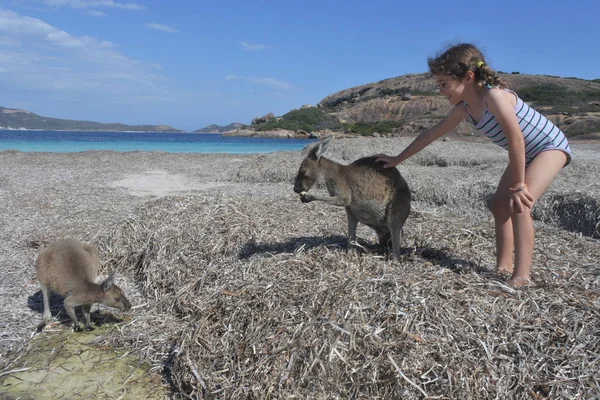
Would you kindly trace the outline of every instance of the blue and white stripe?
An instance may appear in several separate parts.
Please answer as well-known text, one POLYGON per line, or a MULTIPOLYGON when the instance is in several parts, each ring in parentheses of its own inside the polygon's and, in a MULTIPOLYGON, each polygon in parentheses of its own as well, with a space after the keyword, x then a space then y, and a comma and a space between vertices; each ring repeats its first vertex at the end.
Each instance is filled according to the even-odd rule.
MULTIPOLYGON (((525 141, 525 150, 526 162, 528 163, 542 151, 551 150, 562 150, 567 156, 567 162, 565 165, 569 164, 571 160, 571 150, 566 137, 562 131, 550 121, 519 98, 517 94, 507 89, 504 89, 514 94, 517 100, 514 110, 525 141)), ((493 142, 506 149, 508 148, 508 141, 494 115, 486 108, 481 119, 476 124, 468 112, 466 103, 465 108, 467 116, 467 120, 473 124, 475 128, 493 141, 493 142)))

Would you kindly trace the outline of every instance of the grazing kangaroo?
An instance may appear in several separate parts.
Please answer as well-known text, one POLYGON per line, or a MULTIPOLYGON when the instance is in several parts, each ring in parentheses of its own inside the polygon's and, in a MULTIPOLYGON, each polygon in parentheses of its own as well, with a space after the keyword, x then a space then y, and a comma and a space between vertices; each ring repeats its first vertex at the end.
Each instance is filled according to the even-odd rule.
POLYGON ((410 212, 411 192, 406 182, 396 168, 383 168, 384 164, 375 161, 377 157, 369 157, 361 158, 348 165, 342 165, 322 156, 326 151, 333 137, 328 137, 321 141, 313 147, 307 156, 302 162, 294 186, 294 192, 301 194, 301 201, 306 203, 314 200, 323 201, 330 204, 345 207, 348 226, 348 249, 352 241, 356 240, 356 224, 360 222, 374 229, 378 236, 380 244, 386 246, 391 236, 394 259, 398 259, 400 255, 401 230, 410 212), (306 193, 317 181, 324 181, 331 197, 321 197, 306 193))
POLYGON ((129 310, 131 305, 121 289, 114 282, 114 273, 99 284, 95 283, 99 269, 98 253, 95 247, 75 239, 63 239, 50 244, 40 252, 36 260, 36 267, 37 277, 41 287, 44 305, 43 320, 38 326, 38 332, 42 329, 52 317, 49 304, 49 290, 54 292, 64 297, 64 307, 73 322, 73 328, 76 332, 81 330, 75 314, 74 307, 81 305, 86 321, 86 329, 91 330, 90 314, 92 303, 99 303, 122 310, 129 310))

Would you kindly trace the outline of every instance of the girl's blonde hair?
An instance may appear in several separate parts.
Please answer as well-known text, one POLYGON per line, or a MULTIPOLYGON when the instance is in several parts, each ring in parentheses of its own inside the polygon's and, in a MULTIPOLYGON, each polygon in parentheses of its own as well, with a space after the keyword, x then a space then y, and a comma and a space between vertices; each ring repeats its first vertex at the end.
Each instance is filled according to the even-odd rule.
POLYGON ((483 54, 472 44, 462 43, 450 47, 434 58, 428 58, 428 64, 431 74, 435 74, 439 73, 459 79, 464 78, 467 71, 473 71, 476 83, 480 86, 486 86, 507 87, 506 83, 499 77, 497 73, 486 64, 483 54))

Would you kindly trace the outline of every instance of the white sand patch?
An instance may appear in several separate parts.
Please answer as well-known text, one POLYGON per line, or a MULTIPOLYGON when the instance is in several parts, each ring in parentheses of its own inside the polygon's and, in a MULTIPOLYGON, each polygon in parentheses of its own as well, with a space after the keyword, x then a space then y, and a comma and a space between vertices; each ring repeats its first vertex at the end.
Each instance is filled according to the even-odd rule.
POLYGON ((157 170, 127 176, 123 179, 111 182, 108 186, 115 187, 123 187, 129 190, 131 194, 138 196, 155 196, 159 197, 197 190, 205 190, 222 185, 220 183, 212 182, 198 182, 184 175, 178 174, 172 174, 165 171, 157 170))

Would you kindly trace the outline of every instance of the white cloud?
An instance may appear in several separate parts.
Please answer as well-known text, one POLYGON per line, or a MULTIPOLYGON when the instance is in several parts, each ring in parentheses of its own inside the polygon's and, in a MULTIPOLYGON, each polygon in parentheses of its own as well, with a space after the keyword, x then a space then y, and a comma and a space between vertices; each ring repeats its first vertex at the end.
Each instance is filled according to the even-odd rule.
POLYGON ((0 78, 0 87, 9 87, 17 90, 34 89, 49 92, 66 92, 92 97, 101 93, 118 96, 124 100, 140 96, 151 96, 158 92, 164 92, 164 78, 157 74, 157 66, 138 62, 117 51, 113 43, 86 36, 74 36, 41 20, 24 16, 14 12, 0 9, 0 51, 0 64, 5 69, 0 78))
POLYGON ((292 90, 294 87, 289 83, 272 78, 266 77, 239 76, 234 74, 225 76, 225 80, 241 80, 245 81, 259 85, 270 87, 274 89, 283 90, 292 90))
POLYGON ((165 32, 172 33, 177 33, 178 31, 173 28, 169 26, 155 23, 146 23, 145 25, 147 28, 165 32))
POLYGON ((118 8, 132 10, 143 10, 147 8, 142 5, 131 3, 123 3, 117 2, 110 0, 44 0, 44 4, 55 7, 62 7, 67 6, 78 9, 95 8, 101 7, 118 8))
POLYGON ((106 16, 106 14, 100 11, 95 10, 91 10, 87 12, 88 15, 96 17, 102 17, 106 16))
POLYGON ((100 44, 100 46, 105 48, 114 47, 113 43, 109 41, 101 41, 100 44))
POLYGON ((261 44, 253 44, 243 41, 239 41, 238 44, 240 44, 245 50, 250 51, 258 51, 268 49, 272 47, 272 46, 261 44))

